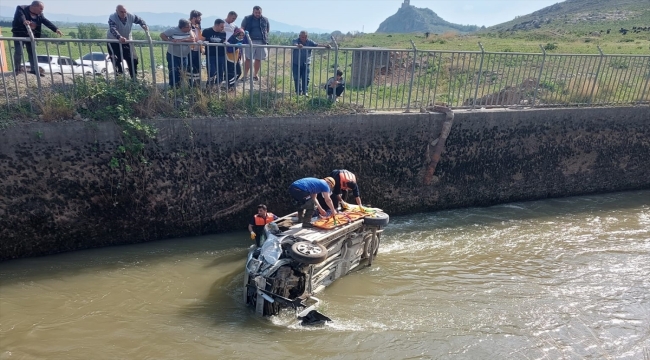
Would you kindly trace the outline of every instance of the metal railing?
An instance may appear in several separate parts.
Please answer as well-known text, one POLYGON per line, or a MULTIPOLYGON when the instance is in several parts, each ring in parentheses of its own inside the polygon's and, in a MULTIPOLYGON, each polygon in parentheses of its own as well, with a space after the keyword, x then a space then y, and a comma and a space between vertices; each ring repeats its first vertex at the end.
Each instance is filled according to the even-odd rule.
MULTIPOLYGON (((626 55, 604 54, 599 48, 600 54, 549 54, 540 46, 540 53, 487 52, 479 42, 479 51, 418 50, 412 41, 412 49, 363 48, 341 48, 332 37, 332 48, 302 48, 312 52, 308 73, 309 79, 306 102, 329 102, 325 85, 338 69, 343 70, 346 88, 337 101, 371 110, 399 110, 408 111, 437 104, 444 104, 453 108, 584 106, 650 104, 650 55, 626 55)), ((197 51, 201 46, 205 52, 250 49, 264 48, 269 55, 262 63, 258 81, 253 79, 253 65, 244 80, 237 70, 245 64, 229 61, 221 55, 213 61, 203 54, 181 58, 167 56, 167 48, 171 46, 187 46, 164 41, 153 41, 147 32, 148 40, 131 40, 119 48, 121 58, 128 51, 137 56, 126 56, 124 67, 139 68, 135 79, 164 91, 161 96, 171 97, 175 105, 185 101, 193 86, 208 90, 204 96, 216 99, 245 98, 249 106, 274 107, 279 102, 304 98, 297 95, 291 56, 302 56, 295 46, 255 45, 249 39, 248 44, 230 45, 208 43, 192 44, 197 51), (207 74, 224 74, 217 80, 207 74), (177 75, 169 69, 179 69, 177 75)), ((10 69, 0 77, 0 104, 9 107, 26 102, 30 104, 48 92, 67 92, 84 82, 101 81, 111 83, 131 81, 127 70, 121 75, 112 64, 108 47, 119 41, 102 39, 34 39, 30 32, 30 38, 4 37, 10 69), (35 59, 49 59, 49 63, 38 63, 42 76, 13 71, 25 67, 27 60, 15 65, 13 58, 15 46, 29 45, 35 59), (74 60, 93 52, 102 54, 102 60, 81 65, 74 60)), ((34 65, 30 62, 24 70, 30 70, 34 65)))

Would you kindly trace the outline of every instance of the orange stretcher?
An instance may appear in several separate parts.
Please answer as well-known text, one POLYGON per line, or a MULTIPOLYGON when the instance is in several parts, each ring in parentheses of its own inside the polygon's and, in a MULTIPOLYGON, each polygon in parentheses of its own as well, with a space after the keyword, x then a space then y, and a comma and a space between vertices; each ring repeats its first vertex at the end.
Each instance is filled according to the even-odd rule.
POLYGON ((369 216, 373 214, 373 212, 363 211, 348 211, 344 212, 340 212, 336 215, 325 218, 322 218, 318 220, 313 222, 313 225, 318 228, 328 230, 333 229, 340 226, 348 224, 356 220, 369 216))

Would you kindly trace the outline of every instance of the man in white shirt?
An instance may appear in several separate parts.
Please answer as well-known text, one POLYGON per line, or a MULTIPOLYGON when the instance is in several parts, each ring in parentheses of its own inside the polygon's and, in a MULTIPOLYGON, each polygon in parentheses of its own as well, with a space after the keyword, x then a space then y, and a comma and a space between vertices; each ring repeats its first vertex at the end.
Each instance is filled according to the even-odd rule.
POLYGON ((236 12, 234 11, 230 11, 225 19, 224 31, 226 32, 226 39, 228 39, 232 36, 234 32, 237 27, 234 22, 235 22, 238 16, 236 12))
MULTIPOLYGON (((225 19, 225 23, 224 30, 226 33, 226 39, 230 39, 234 32, 237 27, 235 24, 236 18, 237 20, 238 14, 234 11, 230 11, 225 19)), ((235 70, 236 72, 234 78, 239 79, 241 72, 242 74, 241 62, 237 61, 235 64, 235 70)))

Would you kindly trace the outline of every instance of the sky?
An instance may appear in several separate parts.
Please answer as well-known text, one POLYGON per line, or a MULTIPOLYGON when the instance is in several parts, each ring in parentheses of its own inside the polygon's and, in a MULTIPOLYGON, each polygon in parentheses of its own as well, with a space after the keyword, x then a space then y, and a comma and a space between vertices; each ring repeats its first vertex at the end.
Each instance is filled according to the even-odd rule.
MULTIPOLYGON (((177 12, 189 14, 190 10, 196 9, 202 12, 204 17, 211 16, 226 16, 229 11, 234 10, 239 14, 238 25, 244 15, 250 14, 254 5, 262 6, 264 16, 283 23, 313 28, 320 28, 332 31, 339 30, 344 32, 355 31, 370 33, 376 31, 382 21, 397 12, 404 0, 259 0, 255 1, 241 0, 112 0, 43 0, 45 7, 45 15, 52 13, 80 15, 108 15, 115 11, 116 5, 121 3, 132 13, 144 12, 167 13, 177 12)), ((491 26, 514 19, 517 16, 524 15, 562 1, 555 0, 410 0, 412 6, 431 9, 439 16, 449 22, 465 25, 491 26)), ((32 0, 0 0, 0 6, 14 8, 18 5, 28 4, 32 0)), ((11 17, 14 15, 1 13, 2 17, 11 17)))

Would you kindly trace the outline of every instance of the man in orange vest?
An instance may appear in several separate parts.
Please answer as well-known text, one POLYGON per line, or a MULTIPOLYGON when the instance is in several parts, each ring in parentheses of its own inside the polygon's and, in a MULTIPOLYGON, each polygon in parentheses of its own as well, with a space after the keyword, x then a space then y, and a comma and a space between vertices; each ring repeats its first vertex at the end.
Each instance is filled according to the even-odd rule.
MULTIPOLYGON (((343 199, 342 195, 345 190, 345 197, 347 198, 348 193, 350 190, 355 198, 356 203, 360 208, 362 205, 359 189, 356 177, 351 171, 341 169, 343 170, 333 170, 329 176, 335 180, 334 186, 331 193, 331 200, 335 209, 337 209, 340 202, 344 210, 347 205, 343 199)), ((318 200, 322 207, 328 208, 327 204, 322 196, 318 195, 318 200)))
POLYGON ((248 226, 248 229, 250 233, 251 239, 256 241, 256 246, 260 247, 263 242, 262 238, 265 234, 264 229, 265 225, 274 221, 278 219, 277 216, 267 211, 267 206, 263 204, 259 204, 257 208, 257 214, 253 216, 248 226))

